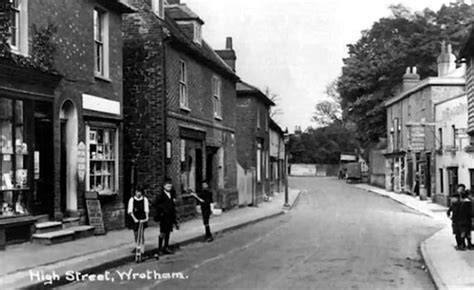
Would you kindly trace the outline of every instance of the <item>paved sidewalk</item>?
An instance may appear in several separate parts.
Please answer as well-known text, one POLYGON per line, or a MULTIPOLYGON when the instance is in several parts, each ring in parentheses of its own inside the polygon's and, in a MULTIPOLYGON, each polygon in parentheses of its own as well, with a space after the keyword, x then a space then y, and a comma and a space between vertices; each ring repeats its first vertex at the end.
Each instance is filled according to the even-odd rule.
MULTIPOLYGON (((109 231, 106 235, 82 239, 75 241, 50 246, 46 246, 29 243, 8 247, 6 251, 0 252, 0 289, 27 288, 37 287, 44 284, 30 278, 31 271, 37 271, 45 273, 55 273, 63 277, 67 271, 78 271, 84 273, 98 271, 134 260, 134 254, 130 252, 134 246, 132 241, 133 235, 130 230, 109 231)), ((219 216, 212 216, 210 224, 214 234, 235 229, 269 218, 282 214, 287 210, 283 208, 284 200, 284 194, 279 194, 270 202, 264 202, 255 207, 248 207, 230 210, 219 216)), ((170 244, 176 244, 183 245, 203 239, 204 229, 200 218, 180 224, 180 230, 172 232, 170 244)), ((146 251, 149 255, 157 248, 158 227, 147 228, 145 234, 146 251)), ((289 205, 295 204, 300 194, 299 190, 289 190, 289 205)))
POLYGON ((427 267, 432 277, 437 289, 474 289, 474 251, 456 251, 454 247, 455 243, 454 236, 452 235, 451 222, 446 215, 447 208, 427 200, 423 201, 415 197, 405 194, 398 194, 365 184, 357 184, 356 187, 393 199, 393 200, 418 211, 434 219, 445 226, 439 231, 430 237, 421 244, 421 251, 427 267))

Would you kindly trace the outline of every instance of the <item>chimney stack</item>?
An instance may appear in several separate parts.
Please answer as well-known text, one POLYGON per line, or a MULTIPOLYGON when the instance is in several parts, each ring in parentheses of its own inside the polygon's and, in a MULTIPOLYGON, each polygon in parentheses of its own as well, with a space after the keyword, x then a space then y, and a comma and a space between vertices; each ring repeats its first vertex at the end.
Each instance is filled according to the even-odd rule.
POLYGON ((406 91, 416 86, 420 80, 420 76, 417 73, 417 68, 415 67, 407 67, 406 72, 403 77, 403 91, 406 91))
POLYGON ((227 37, 226 40, 226 50, 232 50, 233 48, 233 42, 232 37, 227 37))
POLYGON ((216 52, 225 62, 235 73, 236 70, 236 56, 235 52, 233 48, 233 41, 232 37, 227 37, 226 40, 226 46, 224 50, 216 50, 216 52))
POLYGON ((443 77, 447 75, 456 70, 456 57, 452 52, 452 48, 451 44, 447 44, 447 46, 445 41, 442 41, 441 46, 441 52, 439 55, 437 59, 438 69, 438 77, 443 77))

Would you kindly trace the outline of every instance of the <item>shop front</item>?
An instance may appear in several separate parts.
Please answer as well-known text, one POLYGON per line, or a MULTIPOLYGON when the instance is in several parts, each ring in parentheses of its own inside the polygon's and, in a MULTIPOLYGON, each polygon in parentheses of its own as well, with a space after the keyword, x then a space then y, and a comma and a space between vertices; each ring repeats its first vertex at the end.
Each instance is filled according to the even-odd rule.
POLYGON ((43 215, 52 216, 54 209, 54 169, 53 118, 54 90, 60 80, 60 76, 41 72, 31 69, 18 67, 8 63, 0 63, 0 159, 1 180, 0 195, 0 247, 20 241, 28 240, 31 236, 32 226, 36 221, 37 217, 43 215))

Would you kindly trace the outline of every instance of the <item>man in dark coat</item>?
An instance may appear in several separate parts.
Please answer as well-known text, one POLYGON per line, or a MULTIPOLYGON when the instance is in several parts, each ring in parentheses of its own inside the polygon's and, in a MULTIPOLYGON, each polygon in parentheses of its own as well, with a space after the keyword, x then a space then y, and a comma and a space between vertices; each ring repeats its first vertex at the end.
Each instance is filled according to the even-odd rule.
POLYGON ((170 234, 173 230, 173 226, 176 222, 176 211, 175 206, 176 194, 173 188, 171 179, 167 179, 164 184, 163 188, 156 198, 155 203, 156 213, 155 220, 160 222, 160 232, 158 246, 158 254, 171 254, 173 253, 169 247, 170 234), (164 247, 162 246, 164 241, 164 247))

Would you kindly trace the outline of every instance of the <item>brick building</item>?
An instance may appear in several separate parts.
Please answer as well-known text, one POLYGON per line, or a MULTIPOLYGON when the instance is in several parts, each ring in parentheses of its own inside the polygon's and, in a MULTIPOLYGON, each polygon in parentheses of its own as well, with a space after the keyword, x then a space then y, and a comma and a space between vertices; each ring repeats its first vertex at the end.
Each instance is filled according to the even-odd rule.
POLYGON ((2 155, 12 154, 14 156, 2 158, 2 195, 6 204, 16 199, 30 200, 27 212, 31 215, 44 215, 50 219, 61 220, 67 217, 78 217, 81 224, 86 224, 85 191, 97 191, 101 199, 105 229, 123 228, 124 217, 122 171, 122 53, 121 14, 134 11, 121 1, 66 1, 44 0, 20 0, 12 2, 11 13, 12 33, 9 40, 12 52, 27 59, 38 60, 38 52, 45 51, 43 62, 52 56, 51 65, 56 75, 62 76, 61 80, 43 82, 43 77, 37 74, 31 79, 22 78, 20 71, 10 66, 10 70, 21 75, 12 75, 7 88, 3 88, 0 97, 2 109, 7 117, 1 121, 2 155), (30 93, 43 85, 46 89, 30 93), (15 192, 9 188, 16 183, 15 192), (51 35, 46 43, 44 35, 51 35), (8 178, 8 171, 12 172, 8 178))
POLYGON ((421 194, 436 199, 436 167, 435 163, 436 145, 434 109, 434 104, 463 93, 465 81, 463 68, 456 69, 455 57, 451 52, 451 46, 443 43, 441 53, 438 58, 438 77, 429 77, 420 81, 420 77, 416 72, 416 68, 407 68, 407 72, 403 77, 403 87, 401 93, 385 102, 387 113, 387 126, 388 146, 386 156, 386 189, 398 192, 408 192, 414 194, 421 194), (418 190, 414 189, 417 179, 419 183, 418 190))
POLYGON ((278 124, 270 117, 269 123, 270 131, 269 143, 270 142, 269 154, 270 162, 269 166, 270 174, 270 192, 282 192, 284 187, 285 167, 285 147, 284 132, 278 124))
POLYGON ((129 138, 127 142, 127 160, 131 165, 135 164, 137 175, 137 183, 142 184, 150 190, 149 195, 156 194, 165 175, 171 177, 178 194, 180 208, 179 212, 182 217, 195 214, 195 200, 187 193, 188 189, 199 192, 202 180, 207 179, 216 193, 215 200, 220 207, 227 208, 236 205, 238 197, 236 183, 235 107, 236 97, 235 85, 238 79, 235 73, 203 39, 201 33, 201 28, 204 23, 189 7, 177 1, 156 1, 136 0, 130 2, 138 9, 138 13, 127 15, 124 22, 126 66, 125 71, 126 87, 125 91, 126 121, 129 138))
MULTIPOLYGON (((248 84, 240 81, 237 85, 237 130, 236 134, 237 142, 237 154, 238 166, 242 169, 238 171, 244 174, 253 171, 255 184, 250 202, 252 204, 259 204, 263 199, 264 194, 268 195, 271 193, 270 182, 270 158, 269 154, 270 146, 270 138, 269 125, 270 119, 269 115, 270 107, 276 105, 268 97, 257 88, 248 84)), ((240 179, 246 177, 238 177, 240 179)))

